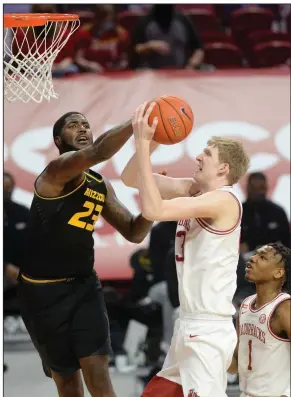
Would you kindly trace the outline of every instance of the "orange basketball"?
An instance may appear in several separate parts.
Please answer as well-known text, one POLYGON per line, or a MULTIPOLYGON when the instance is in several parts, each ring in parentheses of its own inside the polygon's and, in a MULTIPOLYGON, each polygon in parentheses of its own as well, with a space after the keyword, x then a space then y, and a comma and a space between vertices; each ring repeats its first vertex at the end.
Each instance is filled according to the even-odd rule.
POLYGON ((153 139, 160 144, 171 145, 182 141, 189 135, 193 127, 194 116, 190 105, 182 98, 174 96, 165 95, 152 100, 157 104, 154 108, 149 118, 149 124, 151 125, 155 117, 158 117, 158 124, 153 139))

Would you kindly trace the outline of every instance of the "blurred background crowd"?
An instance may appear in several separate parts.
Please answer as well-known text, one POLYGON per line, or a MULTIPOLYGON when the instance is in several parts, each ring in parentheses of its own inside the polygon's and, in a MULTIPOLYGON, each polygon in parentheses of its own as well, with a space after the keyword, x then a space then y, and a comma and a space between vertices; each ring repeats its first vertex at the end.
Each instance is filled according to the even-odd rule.
MULTIPOLYGON (((149 5, 71 4, 30 4, 13 5, 4 5, 4 13, 18 12, 27 13, 72 13, 80 15, 81 27, 69 40, 67 44, 54 63, 53 71, 55 76, 83 72, 96 73, 137 69, 188 69, 207 70, 233 68, 259 68, 290 64, 290 36, 291 28, 290 5, 271 4, 261 5, 221 4, 217 5, 189 4, 170 5, 165 4, 149 5)), ((20 51, 25 52, 28 41, 36 39, 32 36, 24 39, 20 51)), ((22 42, 19 36, 17 42, 22 42)), ((18 35, 23 34, 19 30, 18 35)))
MULTIPOLYGON (((81 25, 58 56, 53 67, 54 77, 62 77, 78 73, 99 73, 143 69, 192 69, 212 72, 216 69, 290 67, 290 44, 291 22, 290 5, 241 5, 237 4, 219 5, 143 5, 29 4, 4 5, 4 13, 77 13, 80 17, 81 25)), ((176 222, 160 222, 152 228, 148 247, 136 250, 128 260, 133 272, 133 278, 124 282, 112 280, 104 282, 105 297, 110 320, 112 344, 114 352, 110 366, 123 373, 131 371, 137 367, 147 368, 139 378, 144 385, 160 368, 171 340, 174 319, 178 316, 179 304, 174 247, 176 222), (133 334, 138 339, 133 361, 126 349, 126 342, 133 334), (141 336, 140 341, 136 336, 139 331, 141 336)), ((284 209, 268 199, 268 177, 259 171, 248 175, 246 199, 243 205, 242 229, 239 262, 237 272, 237 289, 233 303, 238 309, 243 299, 254 292, 254 286, 245 280, 245 263, 254 250, 267 243, 280 241, 290 248, 290 224, 284 209)), ((9 319, 6 323, 7 338, 9 342, 9 331, 17 327, 15 322, 19 315, 16 293, 18 269, 21 264, 23 246, 29 214, 28 208, 14 201, 15 175, 5 171, 4 179, 4 318, 9 319)), ((229 377, 229 383, 237 383, 237 377, 229 377)))

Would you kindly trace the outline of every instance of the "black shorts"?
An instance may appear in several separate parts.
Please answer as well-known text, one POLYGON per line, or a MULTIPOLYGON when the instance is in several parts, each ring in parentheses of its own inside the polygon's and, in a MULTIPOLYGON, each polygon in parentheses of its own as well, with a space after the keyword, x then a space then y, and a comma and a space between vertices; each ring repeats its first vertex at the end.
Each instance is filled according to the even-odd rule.
POLYGON ((46 375, 51 376, 50 369, 61 375, 71 375, 80 368, 79 359, 94 355, 106 355, 111 354, 109 323, 102 290, 99 280, 94 272, 91 277, 51 283, 34 283, 26 281, 20 275, 19 280, 19 294, 20 308, 23 320, 34 344, 40 355, 46 375))

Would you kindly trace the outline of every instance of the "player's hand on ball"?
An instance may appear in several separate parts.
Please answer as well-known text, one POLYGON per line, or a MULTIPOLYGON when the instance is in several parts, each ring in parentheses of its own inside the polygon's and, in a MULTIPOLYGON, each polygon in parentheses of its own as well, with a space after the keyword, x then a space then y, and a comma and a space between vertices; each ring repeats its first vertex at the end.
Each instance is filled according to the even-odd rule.
POLYGON ((148 103, 149 102, 145 102, 145 103, 139 106, 136 110, 132 119, 132 123, 134 136, 136 141, 146 140, 150 142, 154 135, 158 122, 158 117, 154 118, 152 125, 149 125, 149 117, 156 104, 153 101, 145 112, 145 110, 148 103))

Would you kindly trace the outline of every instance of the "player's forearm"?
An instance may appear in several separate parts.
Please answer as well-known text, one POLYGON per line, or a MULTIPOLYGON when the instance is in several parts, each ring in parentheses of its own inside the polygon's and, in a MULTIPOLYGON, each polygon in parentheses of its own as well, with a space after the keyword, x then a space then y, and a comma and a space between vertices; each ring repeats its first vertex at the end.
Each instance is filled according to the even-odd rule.
MULTIPOLYGON (((137 188, 138 186, 138 163, 137 154, 135 153, 131 158, 125 167, 121 175, 121 178, 123 182, 126 186, 137 188)), ((150 154, 151 154, 156 150, 159 145, 159 144, 154 141, 151 141, 150 148, 150 154)))
POLYGON ((204 51, 201 49, 199 49, 194 51, 188 63, 193 67, 195 67, 201 65, 202 62, 204 57, 204 51))
POLYGON ((140 213, 134 220, 132 224, 131 231, 131 241, 135 243, 141 243, 147 235, 151 229, 153 224, 153 222, 146 219, 140 213))
POLYGON ((100 153, 104 154, 103 155, 104 161, 109 159, 120 150, 132 135, 133 134, 131 119, 125 123, 117 126, 108 131, 103 134, 95 141, 93 145, 93 149, 96 155, 98 161, 100 157, 100 153))
POLYGON ((135 50, 137 54, 143 54, 147 53, 151 51, 150 42, 145 42, 147 43, 142 43, 138 44, 135 46, 135 50))
POLYGON ((146 219, 153 221, 158 219, 158 215, 162 208, 162 199, 155 181, 152 171, 150 160, 150 152, 149 143, 146 141, 141 141, 136 143, 137 157, 137 161, 139 177, 138 182, 138 187, 140 195, 142 214, 146 219))

